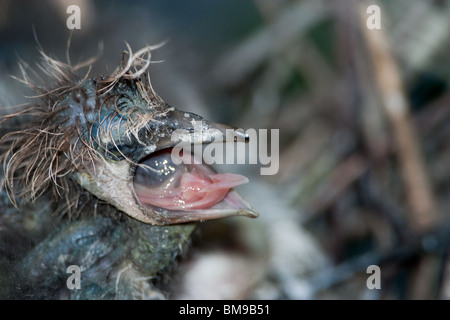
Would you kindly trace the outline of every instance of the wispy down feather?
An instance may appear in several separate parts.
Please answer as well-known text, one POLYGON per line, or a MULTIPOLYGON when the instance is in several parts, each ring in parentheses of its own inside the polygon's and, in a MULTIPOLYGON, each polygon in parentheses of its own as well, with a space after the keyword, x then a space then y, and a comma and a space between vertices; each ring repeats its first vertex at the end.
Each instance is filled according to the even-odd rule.
MULTIPOLYGON (((1 117, 0 124, 7 127, 9 123, 23 123, 22 127, 10 131, 0 139, 0 160, 3 166, 4 176, 2 183, 12 202, 17 206, 23 201, 34 201, 42 195, 49 193, 61 204, 59 212, 76 212, 79 207, 80 195, 85 192, 71 180, 71 176, 81 164, 91 163, 94 167, 98 161, 105 161, 103 155, 97 147, 101 144, 106 154, 115 148, 117 152, 122 153, 116 144, 123 138, 129 139, 133 138, 140 142, 139 131, 147 125, 156 112, 164 114, 163 101, 153 90, 148 72, 151 61, 151 52, 160 46, 147 46, 134 53, 127 43, 127 51, 124 52, 119 66, 114 74, 96 79, 89 79, 91 66, 95 59, 90 59, 76 65, 71 65, 70 60, 66 63, 59 61, 40 51, 42 62, 38 66, 39 72, 30 68, 25 62, 20 63, 21 77, 17 79, 32 89, 39 102, 22 106, 19 110, 1 117), (138 91, 140 101, 121 93, 120 87, 125 85, 138 91), (101 109, 107 104, 113 105, 114 110, 105 116, 101 109), (140 102, 147 107, 145 113, 142 108, 133 108, 129 105, 140 102), (116 138, 119 128, 125 128, 124 137, 116 138), (82 68, 87 68, 85 75, 80 78, 77 74, 82 68), (40 74, 47 76, 53 85, 48 86, 48 81, 43 80, 40 74), (113 145, 113 149, 109 148, 108 142, 113 145), (92 132, 96 127, 98 132, 92 132)), ((126 160, 131 161, 126 155, 122 154, 126 160)))

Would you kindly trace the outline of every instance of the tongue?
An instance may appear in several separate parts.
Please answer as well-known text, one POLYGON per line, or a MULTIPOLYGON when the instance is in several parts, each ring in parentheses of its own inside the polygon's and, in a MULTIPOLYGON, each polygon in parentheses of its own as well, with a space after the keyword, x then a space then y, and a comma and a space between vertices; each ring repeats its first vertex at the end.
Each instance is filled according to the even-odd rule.
POLYGON ((140 184, 135 184, 135 191, 138 198, 143 204, 156 206, 167 209, 174 210, 182 210, 205 209, 209 208, 214 205, 223 200, 229 191, 234 187, 248 182, 247 178, 241 175, 227 173, 225 174, 211 174, 207 177, 198 175, 188 172, 184 172, 179 181, 179 185, 175 186, 174 180, 158 187, 150 187, 140 184))

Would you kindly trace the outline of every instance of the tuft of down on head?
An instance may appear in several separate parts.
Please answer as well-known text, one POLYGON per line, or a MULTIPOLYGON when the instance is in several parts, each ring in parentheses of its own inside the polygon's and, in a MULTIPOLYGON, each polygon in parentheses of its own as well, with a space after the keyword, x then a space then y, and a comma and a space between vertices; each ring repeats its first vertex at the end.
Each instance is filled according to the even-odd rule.
POLYGON ((163 114, 170 109, 154 91, 151 85, 148 70, 151 63, 151 53, 158 46, 148 46, 134 53, 128 45, 118 68, 112 75, 95 79, 88 78, 93 58, 76 66, 59 61, 40 51, 42 62, 38 67, 50 80, 51 86, 25 64, 20 64, 22 76, 19 80, 33 90, 40 102, 23 106, 20 111, 3 116, 0 121, 1 125, 7 127, 20 122, 21 127, 11 130, 0 138, 0 158, 3 168, 2 186, 7 192, 12 202, 17 206, 23 202, 33 202, 43 195, 51 195, 60 205, 58 212, 77 214, 81 199, 92 198, 88 192, 72 181, 72 175, 80 167, 97 163, 107 158, 119 157, 132 163, 132 158, 116 145, 124 137, 129 141, 141 142, 140 130, 149 124, 153 116, 163 114), (77 77, 76 72, 85 67, 89 68, 84 77, 77 77), (105 106, 114 107, 114 111, 105 111, 105 106), (138 107, 130 108, 129 102, 138 107), (31 75, 38 80, 32 80, 31 75))

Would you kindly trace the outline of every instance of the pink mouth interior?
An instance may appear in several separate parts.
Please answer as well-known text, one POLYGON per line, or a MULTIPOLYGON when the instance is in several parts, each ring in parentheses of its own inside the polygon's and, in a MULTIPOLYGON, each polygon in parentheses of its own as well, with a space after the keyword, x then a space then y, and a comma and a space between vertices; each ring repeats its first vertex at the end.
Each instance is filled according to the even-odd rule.
MULTIPOLYGON (((186 164, 174 165, 172 162, 169 167, 172 174, 164 181, 156 185, 150 185, 146 184, 145 174, 138 168, 137 173, 140 177, 134 181, 135 192, 142 204, 155 206, 171 210, 184 210, 207 209, 222 201, 231 189, 235 187, 248 182, 248 179, 244 176, 230 173, 220 174, 215 173, 211 168, 203 164, 186 164)), ((144 165, 151 162, 151 158, 143 162, 144 165)), ((163 151, 170 157, 170 151, 163 151)))

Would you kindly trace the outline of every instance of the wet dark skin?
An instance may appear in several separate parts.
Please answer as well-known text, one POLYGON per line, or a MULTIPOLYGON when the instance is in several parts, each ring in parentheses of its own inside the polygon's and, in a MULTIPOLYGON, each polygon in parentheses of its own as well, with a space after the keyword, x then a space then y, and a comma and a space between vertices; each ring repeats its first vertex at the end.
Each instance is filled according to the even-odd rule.
POLYGON ((2 255, 2 264, 0 284, 0 298, 65 299, 138 299, 166 298, 166 292, 160 292, 158 288, 165 275, 174 271, 177 257, 186 249, 191 234, 197 225, 193 223, 165 226, 151 226, 119 213, 120 217, 114 217, 116 209, 102 204, 103 214, 72 220, 54 217, 51 206, 43 212, 37 202, 35 208, 24 208, 19 215, 8 199, 2 196, 2 212, 6 208, 10 219, 3 217, 3 226, 9 227, 9 233, 2 232, 1 242, 10 248, 3 247, 0 251, 2 255), (68 265, 76 265, 81 267, 81 289, 68 290, 66 280, 71 275, 66 272, 68 265), (107 210, 112 211, 105 216, 107 210), (12 224, 7 226, 7 220, 12 224))
MULTIPOLYGON (((194 143, 210 143, 201 135, 191 135, 194 121, 203 121, 204 130, 214 129, 222 131, 229 127, 212 123, 194 114, 180 111, 168 105, 154 93, 145 74, 152 48, 145 48, 134 54, 126 53, 117 71, 112 76, 95 78, 75 78, 73 68, 43 55, 49 73, 55 73, 56 89, 41 89, 28 84, 40 93, 41 103, 29 113, 33 117, 8 117, 1 129, 2 188, 0 194, 0 298, 91 299, 157 299, 171 297, 160 289, 160 285, 169 278, 181 253, 186 250, 191 235, 199 221, 238 215, 256 217, 257 213, 231 189, 224 199, 210 207, 191 210, 168 209, 143 203, 134 188, 136 184, 159 181, 164 182, 160 176, 154 177, 155 173, 136 169, 160 150, 169 150, 180 141, 169 138, 176 129, 184 129, 184 138, 194 143), (70 264, 81 268, 81 289, 69 289, 66 284, 70 264)), ((140 192, 151 192, 156 189, 144 186, 140 192)), ((159 155, 153 163, 165 160, 159 155)), ((184 167, 177 167, 172 170, 191 170, 184 167)), ((207 173, 199 178, 208 180, 207 173)))

